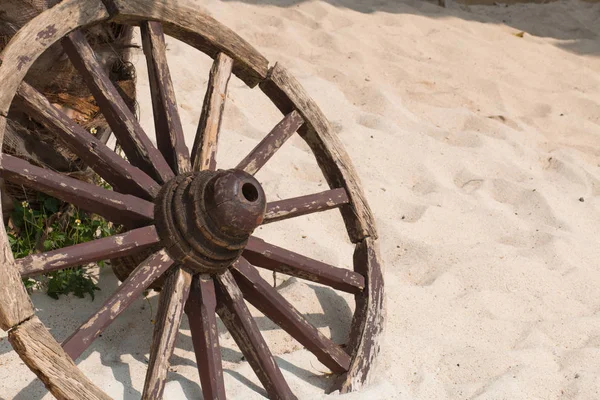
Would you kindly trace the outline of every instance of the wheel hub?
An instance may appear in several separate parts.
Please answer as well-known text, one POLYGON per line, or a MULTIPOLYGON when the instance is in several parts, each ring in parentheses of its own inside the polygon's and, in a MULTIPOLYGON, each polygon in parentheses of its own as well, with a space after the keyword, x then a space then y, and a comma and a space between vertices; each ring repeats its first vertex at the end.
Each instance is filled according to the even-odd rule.
POLYGON ((203 171, 183 174, 174 178, 163 186, 155 202, 155 216, 156 226, 163 245, 174 260, 197 272, 215 274, 224 272, 241 254, 251 233, 262 223, 266 207, 265 194, 259 182, 252 176, 240 170, 203 171))

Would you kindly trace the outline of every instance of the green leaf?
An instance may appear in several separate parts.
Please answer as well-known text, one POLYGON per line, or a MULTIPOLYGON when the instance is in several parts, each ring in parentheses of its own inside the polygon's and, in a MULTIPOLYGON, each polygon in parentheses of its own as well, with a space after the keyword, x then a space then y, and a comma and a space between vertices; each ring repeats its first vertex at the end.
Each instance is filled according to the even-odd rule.
POLYGON ((44 204, 44 208, 52 213, 54 213, 58 212, 59 206, 59 200, 55 198, 51 197, 47 197, 44 201, 43 206, 44 204))

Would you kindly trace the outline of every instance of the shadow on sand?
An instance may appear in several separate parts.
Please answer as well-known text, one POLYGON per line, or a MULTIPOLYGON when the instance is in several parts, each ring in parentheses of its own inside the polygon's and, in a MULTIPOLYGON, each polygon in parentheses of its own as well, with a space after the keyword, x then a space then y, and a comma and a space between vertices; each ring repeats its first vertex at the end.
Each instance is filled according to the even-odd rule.
MULTIPOLYGON (((103 334, 81 356, 79 362, 86 359, 96 352, 101 364, 111 369, 113 379, 119 382, 123 389, 119 397, 127 400, 140 399, 141 393, 133 386, 133 378, 131 374, 131 358, 138 364, 147 364, 153 326, 150 321, 152 314, 156 313, 158 296, 153 296, 148 300, 135 302, 105 330, 103 334)), ((102 288, 101 295, 93 302, 88 299, 62 298, 57 301, 48 298, 42 293, 34 295, 38 317, 46 324, 57 340, 64 340, 68 333, 74 331, 83 320, 82 316, 91 314, 117 287, 117 281, 108 270, 101 276, 102 288), (86 310, 81 312, 80 307, 86 310)), ((317 328, 328 328, 330 336, 334 342, 341 344, 347 342, 352 315, 352 311, 346 300, 330 288, 309 284, 306 288, 307 296, 315 296, 324 312, 304 314, 307 320, 317 328)), ((167 379, 171 382, 178 382, 187 398, 202 398, 202 393, 198 378, 192 380, 177 371, 182 366, 196 368, 195 360, 174 354, 171 359, 171 366, 167 379)), ((280 368, 324 390, 328 388, 329 382, 327 378, 291 363, 275 355, 276 361, 280 368)), ((39 379, 34 379, 13 398, 17 400, 41 400, 48 392, 39 379)), ((193 347, 187 320, 184 316, 176 345, 178 351, 193 354, 193 347)), ((224 368, 224 373, 235 379, 250 390, 266 397, 265 390, 235 370, 224 368)), ((227 362, 236 364, 243 361, 243 356, 237 347, 230 348, 221 344, 222 359, 227 362)), ((259 316, 255 320, 261 332, 281 329, 265 316, 259 316)), ((228 331, 218 319, 218 329, 221 337, 228 331)), ((9 344, 3 345, 0 350, 5 352, 13 350, 9 344)), ((291 278, 284 286, 290 286, 291 278)), ((140 387, 142 382, 137 382, 136 387, 140 387)))
MULTIPOLYGON (((502 24, 512 27, 517 31, 523 31, 533 36, 555 39, 559 41, 556 45, 573 53, 596 55, 600 55, 600 26, 597 22, 600 18, 600 4, 586 3, 575 0, 562 0, 557 2, 542 4, 524 4, 504 5, 502 0, 498 0, 496 6, 476 5, 471 6, 449 2, 450 4, 446 9, 437 5, 437 0, 320 0, 336 7, 350 9, 357 12, 369 14, 377 12, 403 14, 410 14, 433 18, 457 18, 474 21, 481 23, 502 24), (577 12, 570 12, 574 4, 579 5, 577 12), (559 22, 556 16, 558 12, 562 17, 559 22)), ((289 8, 306 2, 309 0, 222 0, 229 2, 238 2, 257 5, 268 5, 289 8)))

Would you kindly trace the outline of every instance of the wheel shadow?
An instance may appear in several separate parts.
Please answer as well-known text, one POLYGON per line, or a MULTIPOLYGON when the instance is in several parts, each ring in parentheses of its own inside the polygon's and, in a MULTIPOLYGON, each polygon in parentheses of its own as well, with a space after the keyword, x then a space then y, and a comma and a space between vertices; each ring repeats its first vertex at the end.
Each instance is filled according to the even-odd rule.
MULTIPOLYGON (((158 296, 154 295, 145 300, 140 299, 135 302, 118 318, 105 331, 80 357, 76 364, 95 362, 94 358, 98 358, 101 365, 109 368, 112 374, 110 378, 118 381, 120 393, 117 397, 129 400, 139 399, 142 393, 135 387, 141 387, 144 377, 131 372, 145 369, 136 367, 148 364, 148 356, 153 328, 152 319, 157 310, 158 296)), ((89 299, 63 298, 55 300, 49 298, 44 294, 34 294, 33 299, 37 309, 36 314, 46 325, 59 342, 67 337, 117 289, 118 282, 109 269, 101 274, 102 290, 93 303, 89 299)), ((335 343, 342 344, 348 340, 349 329, 353 313, 346 300, 332 289, 318 285, 308 284, 307 296, 314 294, 324 312, 304 314, 305 318, 318 329, 325 328, 324 334, 332 339, 335 343)), ((168 374, 168 381, 176 381, 187 398, 202 398, 202 393, 198 378, 192 379, 178 372, 179 368, 188 367, 196 368, 194 357, 188 358, 180 356, 176 353, 194 354, 187 318, 183 318, 175 353, 171 359, 171 367, 168 374)), ((330 384, 321 371, 315 372, 294 364, 275 354, 274 356, 279 367, 318 388, 325 390, 330 384)), ((17 400, 40 400, 48 393, 40 380, 34 379, 13 398, 17 400)), ((231 368, 224 368, 224 372, 255 393, 266 396, 265 390, 239 372, 231 368)), ((228 363, 241 364, 244 360, 243 355, 237 347, 232 348, 222 345, 221 349, 222 359, 228 363)), ((261 332, 266 332, 282 329, 269 319, 260 314, 255 320, 261 332)), ((225 335, 228 331, 218 318, 219 337, 225 335)), ((10 344, 4 343, 0 348, 5 352, 11 350, 10 344)), ((299 284, 288 280, 282 287, 299 284)), ((87 375, 93 382, 96 376, 87 375)), ((102 375, 102 379, 109 379, 106 375, 102 375)), ((318 369, 327 370, 323 367, 318 369)))
MULTIPOLYGON (((570 52, 587 55, 600 55, 600 26, 594 22, 600 18, 600 5, 582 2, 576 11, 572 9, 570 2, 544 2, 533 7, 529 4, 513 4, 483 5, 487 0, 476 0, 470 2, 479 4, 467 5, 452 1, 447 8, 440 7, 437 0, 373 0, 369 1, 359 0, 321 0, 321 2, 329 4, 337 8, 344 8, 365 14, 371 14, 379 12, 394 14, 404 14, 429 17, 433 19, 456 18, 486 24, 502 24, 538 37, 556 39, 554 45, 570 52), (555 15, 562 15, 561 20, 557 19, 555 15)), ((225 2, 244 3, 255 5, 265 5, 298 10, 297 6, 309 0, 224 0, 225 2)), ((500 3, 511 3, 511 0, 497 2, 500 3)))

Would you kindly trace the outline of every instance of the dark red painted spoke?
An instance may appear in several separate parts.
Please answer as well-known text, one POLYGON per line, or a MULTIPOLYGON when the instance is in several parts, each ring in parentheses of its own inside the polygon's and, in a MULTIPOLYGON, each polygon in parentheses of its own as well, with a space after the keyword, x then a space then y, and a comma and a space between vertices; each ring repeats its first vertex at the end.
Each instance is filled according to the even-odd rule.
POLYGON ((233 63, 233 59, 223 53, 219 53, 215 59, 211 70, 198 128, 192 150, 193 171, 208 170, 216 170, 216 158, 219 134, 226 97, 228 84, 231 74, 233 63))
POLYGON ((242 255, 251 263, 259 267, 330 286, 335 289, 351 293, 360 293, 366 284, 363 276, 351 270, 335 267, 276 246, 268 243, 256 237, 251 237, 242 255))
POLYGON ((235 264, 232 272, 247 301, 248 301, 266 316, 281 327, 316 356, 323 364, 335 373, 341 374, 348 370, 350 363, 350 357, 341 347, 322 334, 299 313, 290 303, 259 275, 258 271, 241 257, 235 264))
POLYGON ((161 292, 153 335, 148 368, 142 396, 143 400, 162 399, 168 371, 170 358, 173 352, 185 305, 187 300, 192 279, 192 274, 183 268, 177 267, 167 277, 161 292))
POLYGON ((53 132, 57 140, 67 147, 78 156, 91 168, 117 190, 123 193, 135 195, 150 200, 158 193, 159 187, 154 180, 141 170, 131 165, 107 146, 72 120, 63 112, 54 107, 41 93, 23 81, 17 92, 16 99, 17 106, 27 113, 34 119, 53 132))
POLYGON ((78 358, 93 341, 119 315, 145 290, 171 266, 174 262, 164 250, 160 250, 149 257, 137 267, 108 300, 103 305, 99 310, 95 313, 71 335, 68 339, 63 342, 62 346, 66 353, 74 360, 78 358))
POLYGON ((304 122, 303 117, 295 110, 285 116, 282 121, 278 123, 268 135, 238 164, 237 169, 241 169, 248 173, 253 175, 260 170, 285 142, 301 127, 304 122))
POLYGON ((118 140, 130 162, 163 184, 173 176, 173 172, 161 154, 154 146, 129 108, 114 86, 98 61, 83 32, 74 31, 62 40, 63 48, 73 64, 79 71, 93 95, 97 103, 118 140))
POLYGON ((290 389, 272 355, 245 303, 241 292, 230 272, 227 271, 217 277, 217 295, 218 301, 217 312, 261 382, 271 399, 296 399, 290 389))
POLYGON ((195 354, 204 398, 222 400, 226 399, 222 363, 218 335, 216 313, 217 303, 214 284, 211 275, 197 275, 194 279, 185 310, 188 317, 195 354))
POLYGON ((171 78, 167 61, 165 40, 161 22, 145 21, 140 24, 143 49, 146 57, 154 114, 155 128, 158 148, 173 170, 180 174, 191 170, 189 151, 185 143, 184 134, 178 110, 173 84, 171 78))
POLYGON ((29 277, 48 273, 54 271, 98 261, 127 256, 138 253, 156 244, 160 240, 154 226, 150 226, 132 230, 125 233, 71 246, 56 250, 35 254, 15 260, 16 264, 20 271, 22 277, 29 277))
POLYGON ((99 187, 43 168, 37 167, 21 159, 3 153, 0 165, 0 176, 9 181, 40 191, 49 195, 70 203, 87 211, 98 214, 113 222, 129 226, 133 224, 146 223, 153 221, 154 204, 136 197, 122 194, 99 187))
POLYGON ((266 224, 278 221, 327 210, 339 207, 349 202, 346 190, 342 188, 338 188, 314 194, 268 203, 263 223, 266 224))

